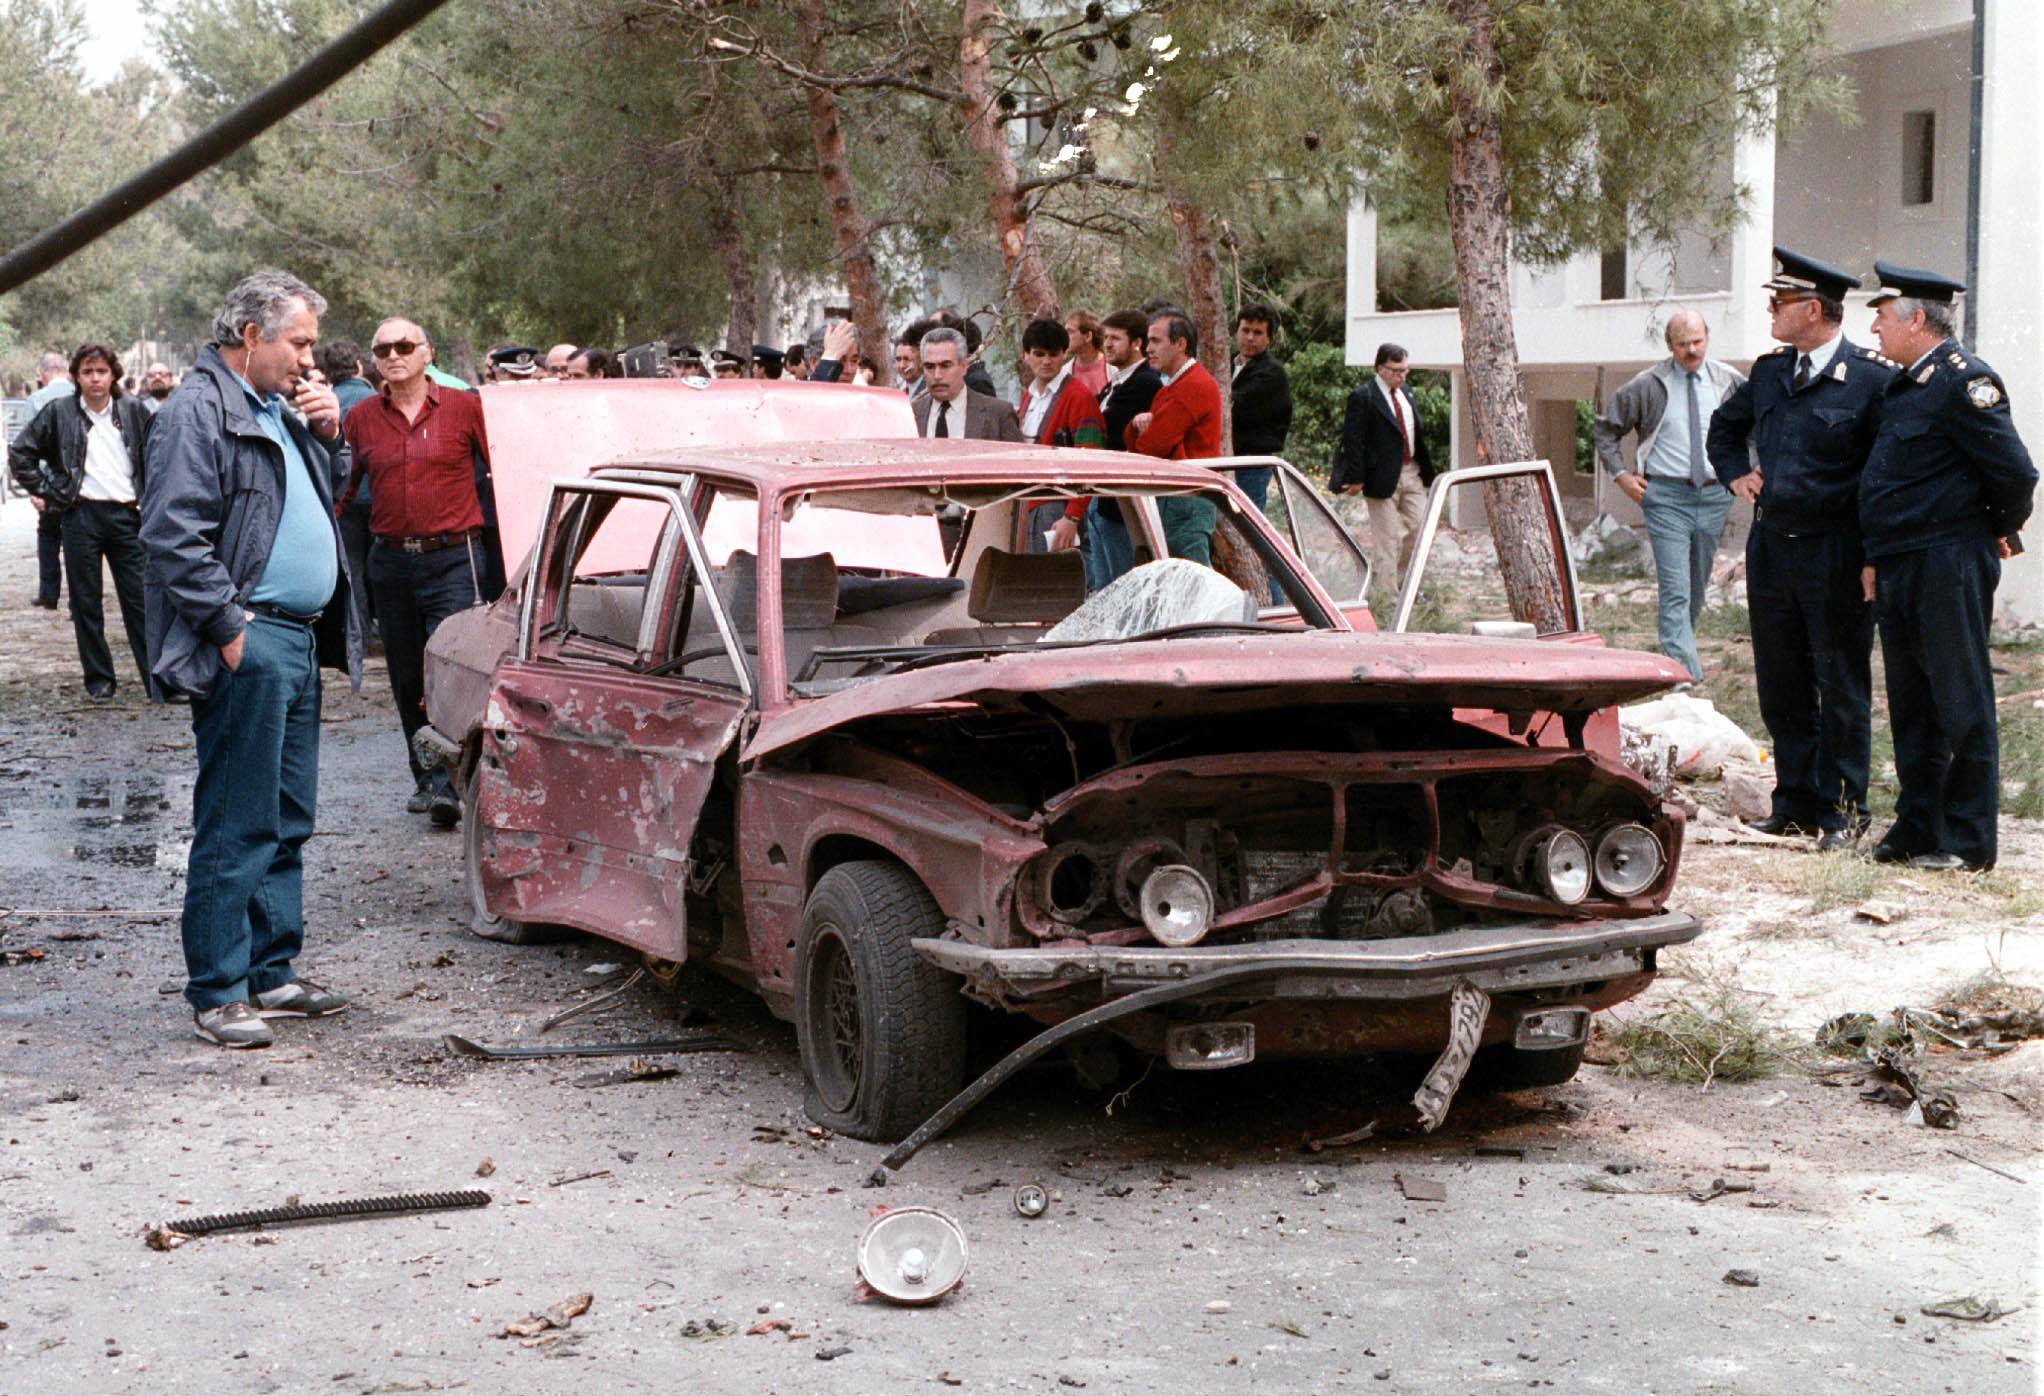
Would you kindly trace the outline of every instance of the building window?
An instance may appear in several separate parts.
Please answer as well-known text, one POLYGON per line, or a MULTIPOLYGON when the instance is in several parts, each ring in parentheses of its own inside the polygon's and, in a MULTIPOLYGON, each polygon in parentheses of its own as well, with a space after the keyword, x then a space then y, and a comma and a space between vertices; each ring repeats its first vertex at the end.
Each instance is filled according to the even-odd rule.
POLYGON ((1627 276, 1627 249, 1623 246, 1605 250, 1601 257, 1600 268, 1600 299, 1608 301, 1626 299, 1628 295, 1627 276))
POLYGON ((1903 139, 1902 203, 1910 208, 1933 204, 1935 188, 1936 113, 1932 111, 1915 111, 1904 114, 1903 139))

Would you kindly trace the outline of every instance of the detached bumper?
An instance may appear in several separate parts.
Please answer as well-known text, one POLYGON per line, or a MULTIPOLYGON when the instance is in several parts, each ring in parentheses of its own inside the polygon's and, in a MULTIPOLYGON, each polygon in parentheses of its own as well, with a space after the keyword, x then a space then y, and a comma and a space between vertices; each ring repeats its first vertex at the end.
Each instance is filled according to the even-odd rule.
POLYGON ((429 769, 443 767, 452 772, 457 770, 461 755, 461 745, 428 724, 417 730, 412 739, 413 752, 421 763, 429 769))
MULTIPOLYGON (((917 939, 912 945, 927 961, 990 991, 1025 996, 1067 985, 1097 982, 1109 992, 1131 991, 1221 971, 1268 971, 1270 987, 1254 986, 1259 997, 1412 1000, 1440 996, 1461 980, 1494 995, 1577 985, 1652 971, 1655 951, 1696 939, 1702 924, 1685 913, 1665 912, 1649 918, 1589 923, 1534 921, 1415 937, 1356 942, 1301 939, 1177 949, 1156 946, 987 948, 957 939, 917 939)), ((1240 997, 1243 983, 1235 979, 1227 993, 1240 997)))

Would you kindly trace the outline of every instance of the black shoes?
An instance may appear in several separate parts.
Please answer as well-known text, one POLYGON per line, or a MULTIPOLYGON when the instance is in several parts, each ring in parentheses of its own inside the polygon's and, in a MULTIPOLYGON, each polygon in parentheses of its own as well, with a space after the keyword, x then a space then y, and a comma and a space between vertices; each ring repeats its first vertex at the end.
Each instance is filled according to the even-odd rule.
POLYGON ((429 812, 433 797, 432 791, 425 787, 419 787, 408 799, 405 806, 406 813, 416 814, 429 812))
POLYGON ((87 684, 87 693, 90 699, 96 702, 107 702, 112 700, 115 694, 115 685, 111 683, 87 684))
POLYGON ((1960 871, 1981 872, 1991 867, 1991 863, 1971 861, 1947 850, 1913 856, 1907 861, 1913 869, 1935 872, 1953 872, 1960 871))
POLYGON ((59 598, 37 596, 32 599, 33 607, 55 611, 59 605, 59 598))
POLYGON ((436 790, 431 797, 427 812, 433 826, 440 829, 451 829, 460 819, 460 802, 450 790, 436 790))
POLYGON ((1870 854, 1871 860, 1878 864, 1908 864, 1916 855, 1883 841, 1876 844, 1870 854))
POLYGON ((1859 832, 1849 828, 1824 831, 1819 838, 1816 847, 1818 852, 1823 853, 1839 852, 1848 850, 1856 844, 1859 832))
POLYGON ((1748 827, 1765 834, 1777 836, 1816 836, 1820 831, 1817 827, 1800 822, 1779 814, 1771 814, 1761 819, 1748 822, 1748 827))

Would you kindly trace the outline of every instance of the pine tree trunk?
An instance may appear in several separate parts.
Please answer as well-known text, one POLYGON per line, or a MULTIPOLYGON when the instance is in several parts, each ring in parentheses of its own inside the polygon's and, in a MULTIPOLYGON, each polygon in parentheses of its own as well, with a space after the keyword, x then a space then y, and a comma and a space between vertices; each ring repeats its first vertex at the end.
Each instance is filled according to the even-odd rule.
MULTIPOLYGON (((861 213, 851 176, 839 108, 833 91, 821 85, 809 85, 805 96, 817 158, 818 174, 828 206, 835 243, 860 341, 860 353, 873 359, 878 368, 876 385, 892 382, 892 359, 879 278, 869 244, 869 228, 861 213)), ((824 0, 802 0, 798 23, 804 64, 814 74, 828 71, 824 42, 824 0)), ((844 377, 849 382, 857 365, 846 364, 844 377)))
POLYGON ((741 194, 736 179, 719 176, 716 196, 710 201, 709 236, 726 274, 729 302, 725 348, 749 359, 755 339, 757 307, 757 282, 751 255, 741 232, 740 209, 741 194))
MULTIPOLYGON (((1479 462, 1532 460, 1534 449, 1513 333, 1508 268, 1508 230, 1501 129, 1495 113, 1485 109, 1469 74, 1495 84, 1502 74, 1492 32, 1492 0, 1446 0, 1448 14, 1464 26, 1462 75, 1452 82, 1454 120, 1447 202, 1457 275, 1464 367, 1479 462)), ((1486 482, 1483 495, 1512 614, 1544 634, 1566 629, 1556 549, 1563 544, 1548 529, 1541 488, 1529 479, 1486 482)))
POLYGON ((1171 164, 1176 142, 1167 121, 1159 130, 1158 161, 1168 215, 1176 238, 1179 268, 1187 293, 1186 310, 1197 332, 1197 356, 1221 384, 1221 453, 1232 453, 1232 416, 1228 342, 1224 332, 1225 318, 1222 283, 1212 226, 1205 212, 1192 202, 1174 178, 1171 164))
POLYGON ((965 135, 979 156, 982 176, 988 190, 990 213, 1003 264, 1009 295, 1026 319, 1059 318, 1058 301, 1054 285, 1044 265, 1017 188, 1018 178, 1008 139, 1007 124, 997 104, 989 58, 990 30, 1003 16, 997 0, 964 0, 960 44, 960 86, 967 97, 965 135))

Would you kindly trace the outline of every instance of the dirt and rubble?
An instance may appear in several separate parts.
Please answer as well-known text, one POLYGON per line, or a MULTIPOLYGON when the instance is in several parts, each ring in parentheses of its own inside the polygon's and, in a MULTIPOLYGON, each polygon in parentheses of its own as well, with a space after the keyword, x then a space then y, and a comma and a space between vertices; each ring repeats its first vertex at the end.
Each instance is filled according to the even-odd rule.
MULTIPOLYGON (((1704 1392, 1861 1391, 2012 1393, 2036 1387, 2044 1043, 1925 1056, 1926 1080, 1956 1100, 1956 1129, 1913 1127, 1838 1070, 1684 1087, 1592 1065, 1564 1088, 1457 1101, 1438 1134, 1361 1133, 1389 1098, 1380 1072, 1344 1063, 1150 1076, 1090 1092, 1060 1066, 1027 1073, 877 1191, 861 1186, 884 1150, 819 1131, 804 1117, 793 1033, 746 996, 708 981, 641 982, 614 1003, 539 1035, 541 1021, 617 984, 631 958, 598 941, 509 948, 468 935, 458 840, 401 811, 409 785, 379 665, 361 697, 329 684, 318 836, 308 848, 306 970, 355 998, 337 1019, 282 1023, 275 1049, 228 1054, 192 1037, 176 934, 193 760, 185 710, 84 700, 65 616, 28 609, 33 528, 18 502, 0 516, 0 1157, 0 1391, 246 1391, 1141 1390, 1704 1392), (962 1225, 972 1252, 963 1288, 932 1308, 859 1301, 855 1250, 875 1205, 938 1206, 962 1225), (144 1232, 181 1216, 461 1189, 487 1190, 489 1206, 217 1233, 158 1252, 144 1232), (447 1033, 494 1045, 635 1041, 701 1032, 740 1050, 636 1059, 483 1061, 449 1049, 447 1033), (1017 1212, 1025 1185, 1044 1190, 1042 1216, 1017 1212)), ((1932 1004, 1969 978, 2043 983, 2044 825, 2010 820, 2002 868, 1981 879, 1834 866, 1782 845, 1692 842, 1677 903, 1703 914, 1708 930, 1624 1020, 1727 981, 1800 1039, 1840 1013, 1932 1004)))

